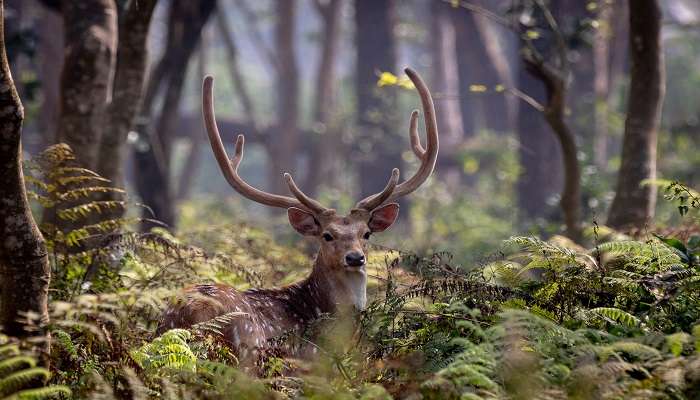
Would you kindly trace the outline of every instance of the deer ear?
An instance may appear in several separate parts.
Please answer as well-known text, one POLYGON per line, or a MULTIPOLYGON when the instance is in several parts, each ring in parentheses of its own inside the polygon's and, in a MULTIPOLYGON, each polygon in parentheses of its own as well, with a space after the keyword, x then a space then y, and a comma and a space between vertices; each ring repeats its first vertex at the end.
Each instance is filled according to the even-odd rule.
POLYGON ((398 216, 399 210, 399 205, 396 203, 389 203, 373 210, 368 224, 369 227, 372 232, 381 232, 389 228, 394 223, 398 216))
POLYGON ((321 232, 321 228, 318 222, 311 213, 295 207, 291 207, 287 209, 289 222, 294 229, 301 234, 307 236, 318 236, 321 232))

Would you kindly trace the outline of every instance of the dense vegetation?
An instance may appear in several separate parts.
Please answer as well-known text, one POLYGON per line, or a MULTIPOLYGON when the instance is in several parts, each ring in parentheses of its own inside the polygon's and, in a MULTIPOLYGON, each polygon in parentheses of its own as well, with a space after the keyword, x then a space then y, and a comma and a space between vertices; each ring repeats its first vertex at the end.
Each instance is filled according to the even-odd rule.
POLYGON ((0 0, 0 399, 568 399, 700 399, 700 195, 698 191, 700 96, 700 10, 693 0, 400 0, 197 0, 0 0), (204 75, 217 77, 216 108, 224 145, 232 146, 232 134, 246 134, 246 158, 240 172, 253 186, 287 195, 281 172, 291 172, 303 190, 343 213, 360 197, 385 184, 385 173, 398 166, 404 184, 416 169, 431 179, 401 202, 401 217, 387 234, 371 236, 367 309, 350 315, 323 314, 309 326, 270 339, 258 364, 247 371, 222 333, 240 313, 232 311, 186 329, 155 332, 163 311, 188 285, 219 282, 241 290, 285 285, 307 277, 316 245, 296 234, 282 214, 259 207, 230 189, 214 163, 201 126, 204 75), (407 66, 426 77, 436 108, 422 107, 421 118, 436 114, 440 146, 435 170, 418 167, 422 147, 407 135, 408 117, 417 103, 415 81, 397 72, 407 66), (279 348, 290 341, 315 349, 315 358, 290 358, 279 348))
MULTIPOLYGON (((76 225, 67 235, 43 225, 51 253, 51 353, 48 357, 52 377, 15 344, 0 347, 0 392, 20 398, 63 397, 69 388, 75 398, 342 398, 385 399, 420 394, 425 398, 483 399, 494 398, 694 398, 700 394, 700 304, 698 300, 700 236, 693 235, 698 205, 697 193, 677 182, 668 186, 665 197, 683 214, 684 229, 667 229, 669 237, 644 233, 633 238, 595 225, 585 234, 592 247, 587 250, 555 234, 548 242, 532 237, 512 237, 481 263, 459 266, 448 253, 420 255, 376 246, 369 264, 371 305, 354 320, 322 320, 323 335, 315 341, 320 356, 313 360, 284 359, 269 353, 257 377, 238 371, 236 359, 221 338, 220 330, 227 316, 184 330, 175 329, 155 338, 153 333, 162 307, 182 286, 195 282, 221 282, 243 288, 261 285, 277 285, 300 279, 309 269, 304 249, 277 245, 265 232, 235 221, 209 226, 213 216, 199 207, 183 210, 185 229, 175 238, 161 229, 150 233, 115 233, 115 227, 126 228, 137 221, 127 218, 94 223, 94 215, 128 204, 127 196, 115 203, 88 201, 79 206, 61 207, 67 202, 88 198, 104 190, 99 176, 86 170, 56 166, 72 156, 64 146, 47 149, 37 163, 29 164, 32 197, 76 225), (91 182, 77 190, 66 183, 91 182), (99 246, 85 246, 92 240, 99 236, 99 246)), ((27 351, 37 345, 30 340, 18 344, 27 351)))

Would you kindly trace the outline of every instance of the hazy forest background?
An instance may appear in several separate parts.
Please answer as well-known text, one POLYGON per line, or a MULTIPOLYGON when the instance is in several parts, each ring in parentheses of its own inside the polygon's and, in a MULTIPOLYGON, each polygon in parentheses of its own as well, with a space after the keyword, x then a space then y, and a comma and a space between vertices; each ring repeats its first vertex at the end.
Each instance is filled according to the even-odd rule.
POLYGON ((0 363, 0 394, 44 397, 109 398, 233 398, 244 391, 247 397, 454 398, 691 398, 700 395, 700 278, 699 177, 700 157, 700 3, 695 0, 107 0, 4 0, 4 50, 0 104, 1 207, 0 318, 4 332, 0 363), (417 167, 408 139, 409 116, 420 104, 403 68, 412 67, 426 80, 435 100, 441 147, 434 175, 419 191, 402 200, 398 225, 372 241, 375 278, 370 284, 371 305, 362 320, 363 343, 350 350, 337 342, 315 366, 296 366, 272 356, 260 378, 240 374, 208 330, 176 332, 165 345, 152 336, 165 301, 186 284, 217 281, 241 288, 286 284, 307 275, 315 246, 290 229, 285 211, 257 206, 230 189, 213 158, 201 117, 202 77, 214 75, 217 120, 230 155, 237 135, 246 134, 246 155, 239 172, 254 186, 288 195, 282 172, 291 172, 305 192, 344 212, 358 199, 381 190, 394 166, 408 177, 417 167), (31 340, 51 331, 53 342, 31 340))

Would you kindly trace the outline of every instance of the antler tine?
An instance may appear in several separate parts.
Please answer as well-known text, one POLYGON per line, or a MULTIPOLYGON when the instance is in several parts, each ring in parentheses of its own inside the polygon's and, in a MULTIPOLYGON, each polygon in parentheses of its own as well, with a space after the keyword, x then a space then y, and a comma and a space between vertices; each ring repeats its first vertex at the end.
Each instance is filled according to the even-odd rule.
POLYGON ((314 213, 318 214, 322 214, 329 209, 322 205, 317 201, 311 198, 302 192, 295 183, 292 177, 289 173, 284 173, 284 177, 292 194, 305 206, 314 213))
POLYGON ((411 146, 414 153, 419 159, 423 159, 425 154, 425 150, 421 144, 419 135, 417 127, 417 120, 419 116, 419 110, 413 110, 411 114, 410 121, 410 126, 409 130, 410 140, 411 146))
POLYGON ((399 176, 399 168, 393 168, 391 176, 387 184, 383 190, 379 193, 369 197, 361 201, 356 204, 355 208, 360 209, 364 209, 370 211, 382 204, 394 191, 398 182, 399 176))
MULTIPOLYGON (((385 202, 393 201, 414 191, 423 184, 432 173, 436 163, 439 146, 438 132, 434 106, 431 94, 427 86, 419 75, 410 68, 406 68, 405 72, 414 84, 419 94, 421 100, 425 121, 425 126, 427 137, 427 147, 423 149, 418 133, 417 125, 418 111, 414 110, 411 115, 409 133, 412 150, 421 162, 420 167, 412 177, 402 183, 397 185, 391 194, 381 202, 375 206, 378 206, 385 202)), ((374 203, 384 191, 381 193, 372 195, 362 200, 357 204, 374 203)))
POLYGON ((243 156, 244 144, 244 135, 238 135, 236 142, 234 159, 230 160, 227 154, 220 135, 216 122, 213 103, 213 76, 205 76, 203 84, 203 97, 202 102, 203 115, 205 126, 214 155, 221 170, 228 183, 238 192, 245 197, 251 200, 268 206, 284 208, 295 207, 314 212, 313 210, 303 204, 295 198, 268 193, 255 188, 243 180, 238 174, 237 170, 243 156))

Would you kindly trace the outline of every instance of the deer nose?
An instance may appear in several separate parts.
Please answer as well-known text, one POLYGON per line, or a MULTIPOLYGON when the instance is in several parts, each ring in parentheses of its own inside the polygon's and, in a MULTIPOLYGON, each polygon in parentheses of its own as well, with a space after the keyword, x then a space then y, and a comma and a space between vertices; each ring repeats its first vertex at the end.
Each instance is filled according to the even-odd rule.
POLYGON ((360 267, 364 265, 365 263, 365 255, 359 252, 350 252, 346 254, 345 258, 345 262, 347 266, 356 267, 360 267))

